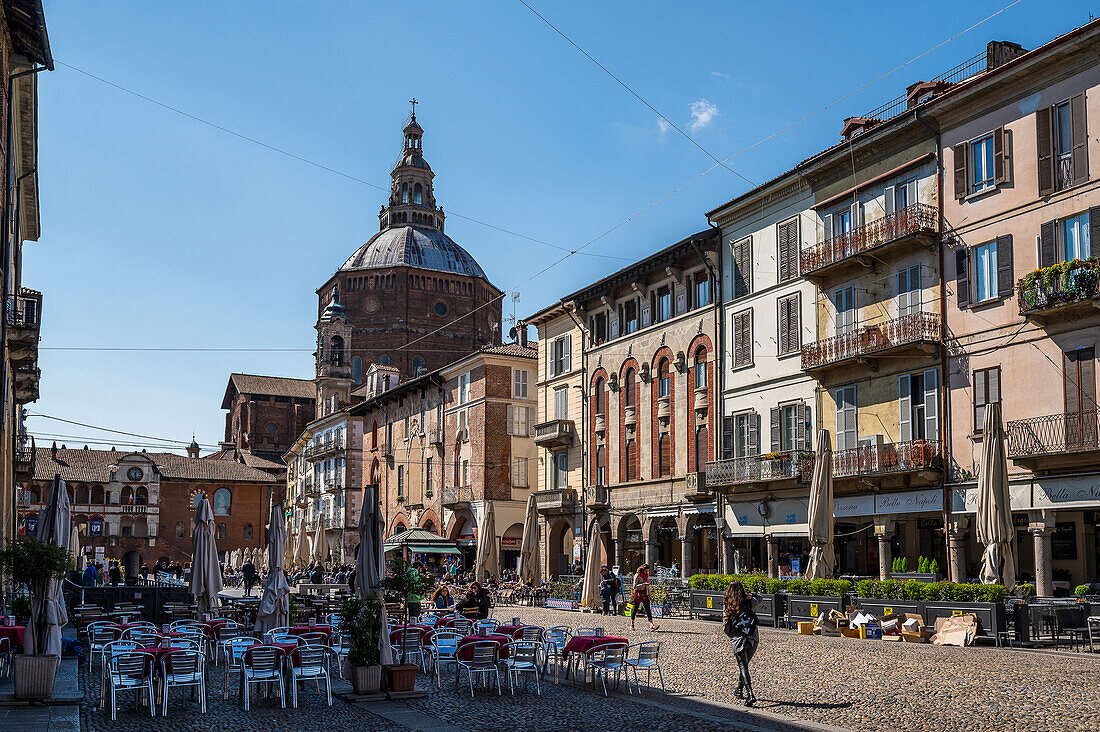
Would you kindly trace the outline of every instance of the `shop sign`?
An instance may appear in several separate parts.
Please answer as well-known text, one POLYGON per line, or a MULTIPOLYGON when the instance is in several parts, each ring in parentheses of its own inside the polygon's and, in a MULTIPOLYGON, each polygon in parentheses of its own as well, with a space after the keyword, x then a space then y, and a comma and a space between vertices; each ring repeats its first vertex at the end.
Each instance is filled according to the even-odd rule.
POLYGON ((501 548, 519 548, 520 539, 515 537, 501 537, 500 542, 501 548))
POLYGON ((834 516, 838 517, 857 516, 865 516, 874 514, 874 496, 870 494, 864 495, 848 496, 834 499, 834 516))
MULTIPOLYGON (((978 486, 968 486, 951 488, 951 513, 976 513, 978 501, 978 486)), ((1031 486, 1030 482, 1016 483, 1010 483, 1009 488, 1011 510, 1016 511, 1025 511, 1032 507, 1031 492, 1031 486)))
POLYGON ((1100 505, 1100 478, 1091 476, 1065 478, 1036 478, 1034 485, 1034 508, 1067 508, 1073 506, 1082 506, 1095 507, 1100 505))
POLYGON ((911 513, 933 511, 942 511, 943 507, 942 492, 939 488, 930 490, 914 491, 900 493, 880 494, 875 495, 875 514, 911 513))

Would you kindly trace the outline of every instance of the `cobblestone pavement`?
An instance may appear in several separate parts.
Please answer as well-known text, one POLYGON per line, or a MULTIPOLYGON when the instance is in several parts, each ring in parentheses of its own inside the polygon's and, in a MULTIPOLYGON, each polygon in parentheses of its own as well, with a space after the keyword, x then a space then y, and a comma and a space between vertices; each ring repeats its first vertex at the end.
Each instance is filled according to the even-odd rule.
MULTIPOLYGON (((964 648, 798 635, 787 631, 761 629, 761 645, 750 666, 760 710, 854 730, 917 730, 932 732, 1002 730, 1055 731, 1100 729, 1100 658, 1082 654, 1050 654, 982 646, 964 648)), ((662 665, 669 694, 687 695, 730 704, 735 703, 736 667, 718 622, 664 619, 658 632, 652 634, 643 618, 637 624, 638 632, 629 631, 629 619, 547 609, 507 606, 496 609, 497 617, 519 617, 536 625, 604 626, 609 634, 626 636, 632 641, 662 640, 662 665)), ((692 724, 690 728, 701 730, 708 727, 692 724)))

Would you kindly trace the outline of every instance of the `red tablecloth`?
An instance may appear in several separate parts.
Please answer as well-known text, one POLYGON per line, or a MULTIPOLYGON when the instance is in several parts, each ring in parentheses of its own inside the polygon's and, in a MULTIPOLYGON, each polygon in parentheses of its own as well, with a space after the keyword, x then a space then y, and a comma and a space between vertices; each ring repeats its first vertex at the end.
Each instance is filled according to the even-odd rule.
POLYGON ((498 653, 499 658, 508 658, 510 651, 510 644, 513 640, 510 636, 499 634, 489 634, 485 636, 474 635, 466 636, 460 639, 457 648, 457 657, 462 660, 469 660, 473 652, 473 643, 480 641, 495 641, 501 644, 498 653))
POLYGON ((501 625, 497 626, 496 632, 502 634, 508 635, 517 640, 522 640, 522 629, 529 627, 536 627, 538 626, 520 625, 510 625, 501 625))
POLYGON ((312 627, 306 626, 292 626, 288 629, 291 634, 298 635, 311 632, 318 632, 323 633, 326 637, 326 645, 331 644, 331 626, 318 624, 312 627))
MULTIPOLYGON (((252 647, 253 648, 260 646, 272 646, 279 649, 283 654, 285 656, 289 655, 298 647, 297 643, 289 642, 285 643, 281 642, 265 643, 256 642, 252 647)), ((299 665, 297 662, 295 665, 299 665)))
POLYGON ((456 618, 450 617, 439 618, 437 622, 436 627, 441 628, 448 628, 453 627, 453 624, 456 618))
MULTIPOLYGON (((153 656, 155 660, 156 668, 159 669, 161 660, 167 655, 174 652, 190 650, 182 647, 172 647, 166 648, 159 646, 141 647, 135 649, 135 652, 147 653, 153 656)), ((169 671, 171 670, 169 663, 169 671)))
POLYGON ((568 655, 573 653, 586 654, 595 648, 605 645, 617 643, 629 643, 628 639, 620 637, 610 636, 574 636, 567 643, 564 650, 564 654, 568 655))
POLYGON ((25 626, 0 626, 0 638, 5 637, 10 639, 13 649, 17 646, 21 646, 23 642, 23 637, 25 626))

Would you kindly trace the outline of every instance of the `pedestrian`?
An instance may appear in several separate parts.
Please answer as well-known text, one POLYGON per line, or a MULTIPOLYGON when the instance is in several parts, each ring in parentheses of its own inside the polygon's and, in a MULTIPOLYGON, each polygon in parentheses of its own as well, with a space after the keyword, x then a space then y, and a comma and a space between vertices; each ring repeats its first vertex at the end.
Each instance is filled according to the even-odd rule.
POLYGON ((678 562, 674 560, 671 565, 670 570, 670 574, 674 577, 680 577, 680 571, 678 562))
POLYGON ((739 680, 736 695, 739 699, 744 699, 747 706, 752 706, 756 701, 752 688, 748 665, 752 658, 759 644, 758 620, 754 608, 758 598, 754 595, 746 592, 740 581, 732 581, 727 589, 724 599, 724 631, 730 639, 731 648, 738 666, 739 680))
POLYGON ((649 564, 642 564, 635 575, 631 614, 631 630, 635 630, 635 617, 640 607, 643 607, 652 631, 658 630, 659 626, 653 622, 650 598, 649 564))
POLYGON ((82 573, 82 583, 84 587, 95 587, 98 574, 97 566, 90 564, 85 567, 82 573))
POLYGON ((246 597, 251 596, 251 591, 256 579, 256 570, 255 565, 250 561, 246 561, 242 567, 242 571, 246 597))
POLYGON ((121 580, 121 572, 117 561, 112 561, 109 566, 108 574, 111 585, 118 586, 121 580))
POLYGON ((611 607, 615 597, 614 577, 607 566, 603 566, 600 570, 601 577, 600 590, 600 594, 602 605, 604 615, 610 615, 611 607))

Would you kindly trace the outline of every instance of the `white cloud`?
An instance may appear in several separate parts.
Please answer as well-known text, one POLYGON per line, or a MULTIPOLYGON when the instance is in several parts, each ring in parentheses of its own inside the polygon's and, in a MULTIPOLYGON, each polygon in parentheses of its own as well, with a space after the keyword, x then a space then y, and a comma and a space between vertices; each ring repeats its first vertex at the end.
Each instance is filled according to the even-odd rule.
POLYGON ((690 128, 694 133, 708 126, 719 113, 717 106, 706 99, 702 99, 690 104, 690 111, 692 119, 690 124, 690 128))
POLYGON ((732 77, 727 73, 717 71, 713 71, 709 73, 713 77, 720 78, 726 80, 728 80, 732 77))
POLYGON ((667 133, 670 128, 670 124, 663 117, 659 117, 656 120, 660 135, 663 136, 667 133))

